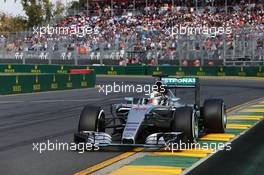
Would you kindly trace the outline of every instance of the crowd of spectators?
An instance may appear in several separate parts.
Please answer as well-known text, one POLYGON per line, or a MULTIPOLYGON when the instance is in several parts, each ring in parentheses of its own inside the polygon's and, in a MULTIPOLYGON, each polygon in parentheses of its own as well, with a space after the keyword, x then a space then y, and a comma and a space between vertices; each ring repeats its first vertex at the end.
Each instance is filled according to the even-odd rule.
MULTIPOLYGON (((87 53, 111 50, 118 50, 120 58, 122 62, 126 51, 135 51, 148 52, 148 59, 153 60, 153 53, 162 53, 171 54, 183 49, 185 50, 190 49, 186 43, 191 41, 195 42, 192 50, 209 52, 211 56, 220 57, 220 51, 224 46, 228 49, 232 49, 234 40, 239 39, 252 40, 256 41, 256 45, 255 49, 263 48, 264 28, 264 4, 260 3, 248 4, 241 0, 240 3, 228 8, 228 12, 223 6, 219 7, 214 7, 208 6, 202 9, 196 10, 195 7, 177 6, 172 7, 171 4, 161 3, 150 3, 146 6, 139 5, 138 9, 131 4, 117 4, 113 5, 114 9, 118 9, 118 13, 112 13, 110 5, 93 4, 94 13, 89 14, 85 11, 72 16, 67 16, 53 27, 58 27, 81 28, 85 26, 93 29, 93 32, 81 37, 61 35, 45 35, 40 37, 36 34, 14 42, 5 44, 5 50, 12 50, 25 51, 36 50, 60 50, 61 43, 64 43, 63 47, 70 51, 74 50, 75 47, 81 47, 86 48, 87 53), (172 35, 171 29, 175 27, 179 29, 182 27, 192 27, 199 28, 206 27, 210 28, 215 27, 231 28, 233 32, 226 34, 207 35, 201 34, 197 35, 190 32, 183 34, 172 35), (132 12, 126 9, 134 8, 132 12)), ((0 39, 1 44, 2 43, 4 39, 0 39)))

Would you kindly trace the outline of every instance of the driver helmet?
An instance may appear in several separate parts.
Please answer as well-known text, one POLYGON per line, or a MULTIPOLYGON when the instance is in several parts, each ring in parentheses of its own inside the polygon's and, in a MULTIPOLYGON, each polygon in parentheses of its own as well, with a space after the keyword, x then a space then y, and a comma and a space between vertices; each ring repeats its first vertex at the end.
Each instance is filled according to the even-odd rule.
POLYGON ((157 97, 153 98, 151 98, 149 103, 153 105, 159 105, 161 103, 161 99, 157 97))
POLYGON ((155 84, 157 88, 157 91, 160 92, 161 92, 164 87, 163 86, 162 88, 163 84, 161 81, 157 81, 155 84))
POLYGON ((153 105, 159 105, 161 101, 161 96, 162 96, 159 92, 155 91, 151 93, 149 103, 153 105))

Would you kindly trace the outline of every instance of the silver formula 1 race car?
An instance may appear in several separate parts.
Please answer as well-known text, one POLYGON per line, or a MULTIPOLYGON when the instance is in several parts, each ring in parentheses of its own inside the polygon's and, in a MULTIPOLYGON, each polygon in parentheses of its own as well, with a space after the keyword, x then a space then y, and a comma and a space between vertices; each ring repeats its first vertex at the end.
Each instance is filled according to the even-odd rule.
POLYGON ((78 132, 74 134, 74 143, 86 143, 97 144, 100 146, 118 146, 122 145, 152 147, 161 147, 169 143, 175 143, 181 141, 191 143, 195 141, 204 134, 209 133, 223 133, 226 126, 226 111, 224 101, 221 99, 208 99, 204 101, 203 106, 200 105, 200 87, 198 78, 188 77, 177 78, 164 76, 159 76, 157 82, 156 80, 157 90, 156 95, 152 95, 148 98, 125 98, 126 103, 122 104, 112 104, 111 111, 112 116, 106 118, 103 107, 85 106, 81 113, 78 128, 78 132), (195 100, 194 104, 186 104, 177 97, 177 88, 193 88, 195 93, 195 100), (111 132, 105 132, 110 128, 111 132))

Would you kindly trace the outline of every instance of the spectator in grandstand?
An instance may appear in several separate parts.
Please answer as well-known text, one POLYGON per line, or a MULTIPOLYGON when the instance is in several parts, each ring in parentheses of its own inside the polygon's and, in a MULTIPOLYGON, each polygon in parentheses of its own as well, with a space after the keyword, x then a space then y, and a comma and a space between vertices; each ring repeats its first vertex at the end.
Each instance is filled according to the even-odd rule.
POLYGON ((126 66, 127 64, 126 60, 121 58, 119 62, 119 65, 122 66, 126 66))
POLYGON ((2 35, 0 37, 0 43, 2 44, 6 42, 6 38, 2 35))
MULTIPOLYGON (((74 51, 75 47, 79 45, 85 45, 90 53, 104 50, 111 51, 119 51, 119 56, 121 60, 125 58, 126 49, 134 48, 135 51, 150 52, 150 56, 157 55, 161 58, 167 55, 173 55, 173 52, 186 49, 190 46, 185 46, 182 41, 185 40, 195 40, 195 35, 186 33, 185 35, 173 35, 166 33, 166 30, 174 26, 178 27, 182 26, 197 27, 231 27, 234 32, 228 35, 217 35, 214 37, 200 35, 200 44, 194 48, 198 52, 202 51, 207 52, 210 58, 219 58, 219 50, 226 46, 222 43, 227 40, 227 48, 233 49, 233 41, 243 35, 249 35, 247 37, 255 37, 243 32, 246 28, 255 35, 263 35, 264 31, 264 17, 263 4, 253 4, 249 5, 242 1, 229 9, 228 14, 223 7, 207 7, 200 11, 195 11, 193 7, 181 6, 181 2, 176 2, 176 9, 169 4, 162 2, 150 3, 146 6, 145 4, 137 4, 136 8, 142 11, 132 15, 129 10, 133 9, 133 4, 129 0, 128 4, 120 3, 113 4, 115 10, 113 15, 111 15, 110 5, 99 3, 95 3, 90 6, 95 12, 88 16, 84 11, 78 14, 66 17, 54 26, 60 27, 82 27, 86 26, 92 28, 93 32, 82 37, 70 36, 55 34, 50 36, 46 35, 41 38, 33 35, 22 42, 27 44, 12 44, 7 47, 12 50, 21 47, 28 47, 28 50, 57 50, 61 49, 59 44, 47 44, 50 43, 65 41, 67 43, 65 47, 68 52, 74 51), (178 48, 178 44, 182 44, 182 48, 178 48)), ((136 62, 133 58, 130 62, 136 62)), ((259 47, 260 43, 255 46, 259 47)), ((190 5, 195 5, 190 2, 190 5)))
POLYGON ((154 58, 152 58, 152 59, 148 61, 148 65, 152 66, 156 65, 156 62, 154 58))
POLYGON ((0 48, 3 48, 4 47, 6 42, 6 38, 2 35, 0 37, 0 48))

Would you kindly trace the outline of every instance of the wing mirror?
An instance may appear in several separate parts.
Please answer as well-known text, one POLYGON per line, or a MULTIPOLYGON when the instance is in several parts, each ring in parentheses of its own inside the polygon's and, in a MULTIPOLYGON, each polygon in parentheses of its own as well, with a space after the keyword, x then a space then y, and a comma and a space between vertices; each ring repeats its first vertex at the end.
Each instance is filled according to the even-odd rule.
POLYGON ((196 104, 194 104, 194 108, 196 111, 200 110, 199 106, 196 104))

